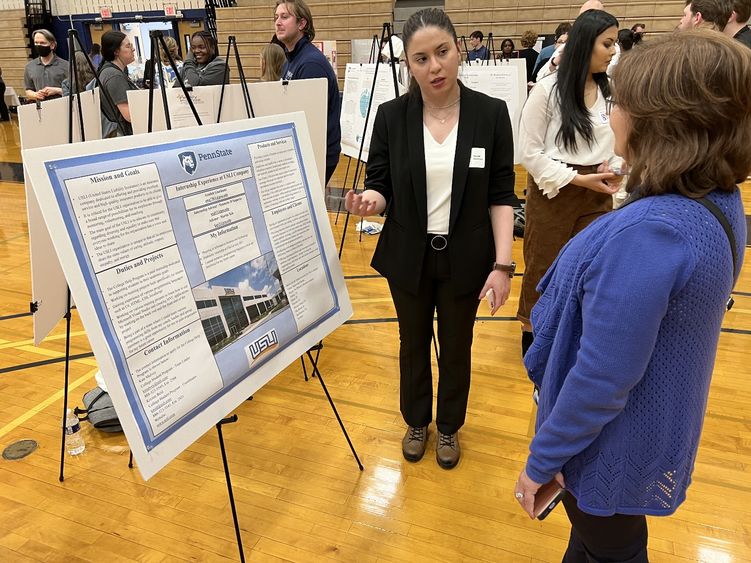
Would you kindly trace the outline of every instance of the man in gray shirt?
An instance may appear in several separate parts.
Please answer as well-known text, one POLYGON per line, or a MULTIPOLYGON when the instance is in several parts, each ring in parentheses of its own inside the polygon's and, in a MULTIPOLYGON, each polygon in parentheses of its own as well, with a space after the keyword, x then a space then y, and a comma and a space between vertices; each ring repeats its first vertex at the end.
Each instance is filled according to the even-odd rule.
POLYGON ((62 95, 62 81, 68 77, 68 62, 55 55, 56 41, 54 35, 47 30, 41 29, 34 32, 33 37, 35 49, 39 57, 27 63, 24 73, 24 82, 26 98, 33 101, 43 101, 48 99, 57 98, 62 95))

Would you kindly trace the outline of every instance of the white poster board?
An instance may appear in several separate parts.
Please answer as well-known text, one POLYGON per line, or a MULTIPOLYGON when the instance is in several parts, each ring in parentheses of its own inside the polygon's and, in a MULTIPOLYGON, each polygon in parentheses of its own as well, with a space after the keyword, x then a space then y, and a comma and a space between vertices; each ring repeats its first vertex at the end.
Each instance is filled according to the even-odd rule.
MULTIPOLYGON (((351 45, 351 62, 357 64, 366 64, 371 63, 371 56, 373 55, 374 45, 374 38, 368 39, 353 39, 350 41, 351 45)), ((376 38, 375 42, 376 46, 375 51, 378 52, 377 46, 379 42, 376 38)))
MULTIPOLYGON (((321 186, 324 186, 326 154, 328 83, 324 77, 286 82, 260 82, 247 84, 255 117, 262 117, 297 111, 303 111, 307 120, 321 186)), ((248 118, 241 84, 226 85, 222 103, 221 122, 229 122, 248 118)), ((148 91, 128 91, 128 99, 134 134, 146 133, 148 129, 148 91)), ((198 107, 213 108, 211 113, 198 111, 203 125, 216 123, 221 95, 221 86, 194 87, 191 95, 203 103, 198 107)), ((180 89, 171 88, 168 104, 172 126, 193 126, 197 123, 180 89), (171 100, 178 95, 182 105, 176 105, 171 100)), ((166 130, 161 90, 155 89, 153 97, 154 105, 152 131, 162 131, 166 130)))
MULTIPOLYGON (((34 343, 39 345, 66 313, 68 304, 67 283, 42 216, 39 204, 25 173, 25 185, 29 234, 32 289, 32 302, 36 302, 38 308, 33 317, 34 343)), ((21 150, 67 144, 69 139, 68 125, 69 97, 65 97, 34 104, 18 106, 21 150)), ((81 93, 81 108, 83 116, 85 139, 90 140, 101 140, 101 126, 99 88, 81 93)), ((81 142, 78 103, 74 97, 73 112, 73 142, 81 142)))
POLYGON ((515 163, 519 163, 517 142, 520 117, 523 106, 527 96, 526 75, 526 61, 522 59, 513 59, 493 65, 482 66, 462 64, 459 71, 459 78, 465 86, 495 98, 504 100, 508 108, 513 130, 515 151, 515 163))
POLYGON ((278 373, 349 318, 352 312, 315 167, 305 116, 299 113, 65 146, 54 149, 23 151, 27 169, 117 413, 144 480, 149 478, 278 373))
POLYGON ((337 62, 337 55, 336 40, 327 40, 323 41, 315 40, 310 43, 315 46, 326 58, 329 63, 332 67, 335 75, 338 77, 337 62))
MULTIPOLYGON (((353 158, 358 158, 362 139, 364 131, 365 142, 361 160, 367 163, 370 141, 374 122, 378 107, 383 103, 395 98, 394 80, 391 66, 387 64, 378 64, 378 78, 373 89, 373 81, 376 71, 376 64, 350 64, 345 67, 345 81, 340 121, 342 137, 341 141, 342 153, 353 158), (368 116, 368 107, 372 96, 372 104, 368 116), (365 130, 366 115, 368 117, 367 130, 365 130)), ((402 85, 398 84, 400 95, 407 91, 402 85)))

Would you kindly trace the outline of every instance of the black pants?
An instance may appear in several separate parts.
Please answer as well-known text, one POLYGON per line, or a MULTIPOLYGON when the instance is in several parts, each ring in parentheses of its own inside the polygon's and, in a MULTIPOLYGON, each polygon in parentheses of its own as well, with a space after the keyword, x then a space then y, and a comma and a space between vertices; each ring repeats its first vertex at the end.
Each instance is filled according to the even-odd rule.
POLYGON ((4 82, 0 79, 0 121, 9 121, 10 119, 8 108, 4 100, 5 90, 6 92, 6 86, 4 82))
POLYGON ((568 547, 563 558, 563 563, 648 563, 647 548, 648 533, 645 516, 616 514, 612 516, 604 517, 595 516, 585 513, 578 508, 576 499, 568 492, 564 497, 563 503, 572 526, 568 547))
POLYGON ((434 311, 437 311, 437 336, 439 347, 439 375, 436 422, 439 431, 445 434, 454 434, 464 424, 470 385, 471 355, 474 322, 479 302, 477 296, 481 287, 475 292, 459 297, 454 295, 451 285, 448 251, 434 251, 429 247, 423 264, 422 277, 417 296, 389 284, 398 319, 400 339, 400 408, 405 421, 411 427, 427 426, 432 419, 432 402, 433 392, 431 368, 431 353, 434 311))

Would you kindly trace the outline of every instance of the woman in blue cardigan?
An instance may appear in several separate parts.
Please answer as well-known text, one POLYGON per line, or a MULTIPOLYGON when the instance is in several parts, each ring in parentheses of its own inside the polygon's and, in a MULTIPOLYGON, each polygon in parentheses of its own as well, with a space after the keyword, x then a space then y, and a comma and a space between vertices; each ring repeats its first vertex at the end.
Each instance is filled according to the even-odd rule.
POLYGON ((515 496, 530 517, 539 486, 554 479, 565 485, 564 505, 573 527, 564 561, 647 561, 647 515, 670 515, 684 501, 695 462, 719 335, 727 300, 740 270, 746 237, 744 212, 737 183, 751 173, 751 51, 718 32, 703 31, 678 34, 646 44, 623 58, 614 72, 613 96, 609 101, 610 123, 615 135, 615 151, 632 166, 627 188, 631 195, 623 208, 599 218, 566 245, 537 288, 542 294, 532 313, 535 340, 524 360, 531 378, 540 388, 537 433, 530 445, 530 455, 516 485, 515 496), (728 221, 735 248, 718 218, 703 203, 713 203, 728 221))

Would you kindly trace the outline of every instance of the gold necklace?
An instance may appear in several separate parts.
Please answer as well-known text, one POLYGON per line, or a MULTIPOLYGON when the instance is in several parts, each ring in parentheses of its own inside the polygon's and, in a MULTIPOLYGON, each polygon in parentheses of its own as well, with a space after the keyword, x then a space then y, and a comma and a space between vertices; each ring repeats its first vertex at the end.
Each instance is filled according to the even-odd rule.
POLYGON ((449 117, 451 117, 453 110, 449 112, 446 116, 442 118, 431 111, 431 109, 447 109, 452 108, 457 105, 460 101, 460 97, 450 104, 443 106, 428 106, 426 103, 424 106, 427 113, 437 120, 442 124, 445 124, 449 117))

